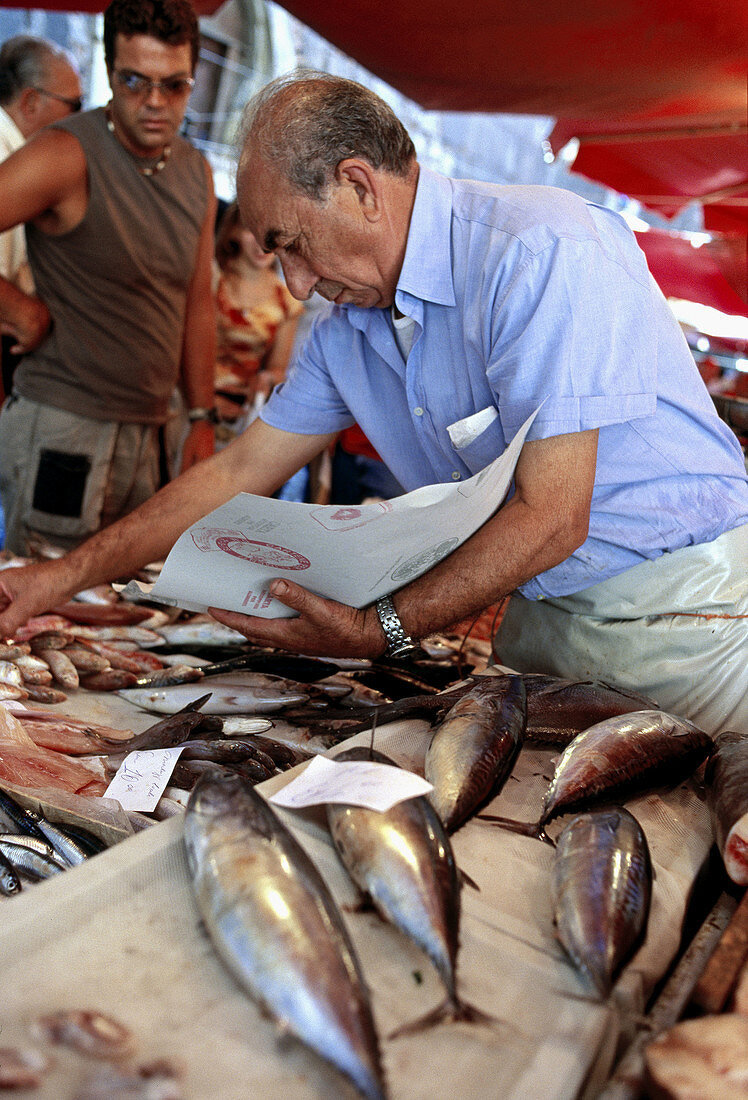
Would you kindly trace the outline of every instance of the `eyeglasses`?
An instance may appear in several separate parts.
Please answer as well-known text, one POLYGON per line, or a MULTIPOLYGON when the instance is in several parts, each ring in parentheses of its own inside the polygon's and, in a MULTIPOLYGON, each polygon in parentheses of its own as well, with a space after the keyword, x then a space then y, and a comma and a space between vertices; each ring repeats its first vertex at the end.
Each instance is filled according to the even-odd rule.
POLYGON ((168 99, 177 99, 189 93, 196 83, 192 77, 186 77, 176 76, 157 81, 152 80, 140 74, 125 70, 115 70, 114 74, 119 84, 131 95, 144 98, 156 89, 162 91, 168 99))
POLYGON ((33 87, 32 90, 66 104, 74 114, 82 110, 83 103, 81 97, 68 97, 37 87, 33 87))

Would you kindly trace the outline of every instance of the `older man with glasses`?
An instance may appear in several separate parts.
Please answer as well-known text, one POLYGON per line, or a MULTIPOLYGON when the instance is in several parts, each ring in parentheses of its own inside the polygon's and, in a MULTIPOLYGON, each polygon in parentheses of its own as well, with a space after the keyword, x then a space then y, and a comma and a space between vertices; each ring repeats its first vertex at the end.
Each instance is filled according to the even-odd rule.
MULTIPOLYGON (((0 161, 4 160, 24 144, 26 140, 43 127, 82 109, 80 80, 76 66, 67 52, 48 40, 27 35, 19 35, 5 41, 0 48, 0 161)), ((32 292, 33 284, 28 267, 23 226, 17 227, 0 235, 0 275, 28 292, 32 292)), ((9 353, 11 338, 2 337, 2 393, 8 393, 17 358, 9 353)))
POLYGON ((113 0, 104 15, 104 51, 112 95, 108 106, 78 113, 77 87, 34 78, 35 93, 56 109, 58 120, 0 165, 0 231, 24 222, 36 293, 30 296, 0 279, 0 325, 14 337, 14 350, 23 356, 0 418, 0 494, 6 518, 6 548, 22 554, 40 537, 68 549, 148 499, 168 476, 163 431, 175 385, 181 384, 192 424, 183 449, 183 468, 213 452, 213 405, 214 331, 210 281, 215 203, 210 168, 202 155, 178 135, 194 80, 199 44, 197 17, 188 0, 113 0))

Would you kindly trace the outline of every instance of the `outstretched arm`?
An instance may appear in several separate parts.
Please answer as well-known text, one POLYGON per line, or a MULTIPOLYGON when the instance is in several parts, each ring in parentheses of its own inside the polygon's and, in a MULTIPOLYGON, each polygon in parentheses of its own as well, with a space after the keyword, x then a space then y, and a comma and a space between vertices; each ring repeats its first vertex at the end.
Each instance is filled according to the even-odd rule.
POLYGON ((332 437, 295 435, 271 427, 258 419, 229 447, 182 474, 136 510, 59 559, 0 572, 0 638, 10 637, 30 616, 47 610, 86 587, 122 577, 126 578, 147 563, 165 557, 180 534, 194 522, 242 490, 264 496, 270 494, 325 447, 332 437))

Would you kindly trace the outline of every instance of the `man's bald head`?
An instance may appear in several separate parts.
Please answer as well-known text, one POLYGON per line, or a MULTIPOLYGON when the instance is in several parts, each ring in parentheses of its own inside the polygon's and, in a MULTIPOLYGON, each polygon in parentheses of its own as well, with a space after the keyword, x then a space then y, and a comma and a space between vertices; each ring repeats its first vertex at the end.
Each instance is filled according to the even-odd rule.
POLYGON ((247 105, 243 123, 243 150, 238 174, 251 170, 251 161, 256 157, 283 177, 294 188, 316 201, 321 201, 333 180, 336 168, 343 161, 352 157, 364 159, 374 168, 405 178, 413 171, 416 156, 413 144, 405 128, 388 105, 377 95, 356 82, 319 72, 301 70, 289 76, 279 78, 265 86, 247 105))

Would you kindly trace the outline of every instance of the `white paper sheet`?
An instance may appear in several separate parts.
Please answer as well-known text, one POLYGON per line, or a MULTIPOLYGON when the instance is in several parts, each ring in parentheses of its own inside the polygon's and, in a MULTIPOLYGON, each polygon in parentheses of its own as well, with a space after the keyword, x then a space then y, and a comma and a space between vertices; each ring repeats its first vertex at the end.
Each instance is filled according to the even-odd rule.
POLYGON ((527 419, 504 453, 482 471, 463 482, 426 486, 391 500, 357 506, 321 506, 283 501, 242 493, 189 528, 174 545, 153 588, 132 581, 122 592, 123 597, 148 595, 150 599, 200 612, 212 606, 267 618, 289 617, 296 613, 270 596, 268 586, 272 579, 285 575, 317 594, 360 608, 408 583, 451 553, 495 513, 505 497, 525 438, 538 410, 527 419))
POLYGON ((270 797, 272 803, 290 809, 299 809, 328 803, 357 806, 383 812, 402 801, 427 794, 433 789, 433 785, 414 773, 402 768, 370 761, 337 761, 316 755, 292 781, 270 797))

